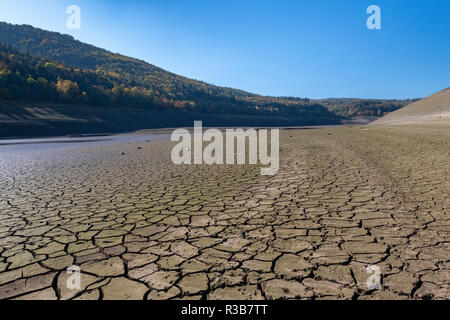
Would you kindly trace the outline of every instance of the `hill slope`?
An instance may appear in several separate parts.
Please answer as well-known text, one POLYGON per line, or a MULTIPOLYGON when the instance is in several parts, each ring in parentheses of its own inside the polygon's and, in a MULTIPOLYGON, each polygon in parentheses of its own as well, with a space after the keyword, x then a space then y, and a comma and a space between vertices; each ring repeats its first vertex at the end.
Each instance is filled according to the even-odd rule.
POLYGON ((121 107, 125 104, 134 107, 156 108, 165 107, 181 109, 198 112, 219 113, 297 116, 318 120, 328 118, 328 122, 338 122, 341 117, 370 116, 378 117, 398 109, 412 102, 408 100, 333 99, 312 100, 292 97, 267 97, 235 89, 220 87, 177 75, 140 60, 113 53, 103 49, 75 40, 72 36, 43 30, 26 25, 16 25, 0 22, 0 43, 12 46, 23 53, 45 58, 68 67, 95 72, 97 77, 106 78, 108 83, 95 84, 94 92, 85 92, 88 97, 96 95, 96 105, 113 105, 121 107), (140 99, 139 103, 120 98, 132 94, 133 100, 140 99))
POLYGON ((327 99, 319 99, 314 101, 326 106, 329 110, 338 115, 345 117, 356 117, 360 116, 377 117, 381 117, 384 115, 399 109, 418 100, 418 99, 395 100, 393 99, 386 100, 380 99, 368 99, 346 98, 329 98, 327 99))
POLYGON ((373 122, 374 125, 381 124, 398 124, 419 123, 442 119, 450 119, 450 87, 439 92, 400 109, 389 114, 384 117, 373 122))
MULTIPOLYGON (((240 90, 216 86, 179 76, 140 60, 113 53, 76 40, 71 36, 43 30, 25 25, 16 25, 0 22, 0 43, 11 46, 23 54, 44 58, 52 62, 63 65, 61 69, 72 68, 74 73, 94 72, 96 77, 103 79, 101 84, 93 83, 96 87, 95 93, 85 91, 80 93, 91 99, 93 94, 99 96, 97 105, 121 107, 126 106, 150 109, 159 108, 175 108, 179 110, 207 113, 246 114, 294 116, 316 119, 329 119, 324 123, 337 122, 341 119, 319 103, 312 102, 308 99, 267 97, 250 93, 240 90), (139 103, 133 105, 133 99, 128 99, 129 96, 141 98, 139 103)), ((73 79, 62 78, 62 80, 69 80, 73 79)))

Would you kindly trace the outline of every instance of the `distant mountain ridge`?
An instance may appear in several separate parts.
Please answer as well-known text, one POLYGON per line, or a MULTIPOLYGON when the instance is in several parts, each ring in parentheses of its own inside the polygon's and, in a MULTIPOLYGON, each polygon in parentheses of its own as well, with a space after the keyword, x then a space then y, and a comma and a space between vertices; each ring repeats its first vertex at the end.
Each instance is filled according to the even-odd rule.
POLYGON ((321 105, 312 103, 307 99, 289 100, 252 94, 241 90, 215 86, 199 81, 177 75, 140 60, 113 53, 76 40, 71 36, 43 30, 26 25, 16 25, 0 22, 0 43, 12 46, 22 53, 45 58, 72 68, 86 69, 94 72, 112 82, 116 88, 116 92, 134 88, 149 97, 147 108, 157 104, 200 112, 233 113, 282 114, 288 115, 290 114, 320 117, 338 118, 321 105))
POLYGON ((311 100, 325 106, 331 111, 336 114, 345 117, 367 116, 374 117, 381 117, 387 114, 419 100, 420 99, 407 99, 403 100, 389 99, 369 99, 347 98, 329 98, 325 99, 311 100))

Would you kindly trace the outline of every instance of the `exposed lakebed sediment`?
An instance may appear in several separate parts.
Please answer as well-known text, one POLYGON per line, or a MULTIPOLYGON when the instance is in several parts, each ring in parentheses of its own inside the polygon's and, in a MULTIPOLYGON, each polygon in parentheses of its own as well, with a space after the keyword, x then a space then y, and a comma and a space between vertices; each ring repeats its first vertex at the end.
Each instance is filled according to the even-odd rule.
POLYGON ((351 127, 281 131, 280 171, 276 176, 262 177, 257 166, 173 165, 170 160, 171 142, 165 140, 151 141, 128 141, 116 144, 77 147, 43 152, 10 153, 0 159, 0 298, 97 299, 330 299, 449 299, 450 267, 450 221, 449 217, 450 133, 449 126, 429 127, 351 127), (81 268, 81 290, 68 290, 66 267, 75 264, 81 268), (365 284, 370 275, 365 268, 369 265, 379 266, 381 273, 381 290, 369 290, 365 284))

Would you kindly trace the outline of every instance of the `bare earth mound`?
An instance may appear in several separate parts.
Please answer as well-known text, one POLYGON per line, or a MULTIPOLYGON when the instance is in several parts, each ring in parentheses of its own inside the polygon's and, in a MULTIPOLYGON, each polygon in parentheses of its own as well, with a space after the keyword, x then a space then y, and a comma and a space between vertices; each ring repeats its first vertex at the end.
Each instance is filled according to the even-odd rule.
POLYGON ((389 114, 373 123, 374 124, 396 124, 419 123, 427 122, 435 120, 450 119, 450 87, 444 90, 430 96, 415 103, 409 105, 389 114))

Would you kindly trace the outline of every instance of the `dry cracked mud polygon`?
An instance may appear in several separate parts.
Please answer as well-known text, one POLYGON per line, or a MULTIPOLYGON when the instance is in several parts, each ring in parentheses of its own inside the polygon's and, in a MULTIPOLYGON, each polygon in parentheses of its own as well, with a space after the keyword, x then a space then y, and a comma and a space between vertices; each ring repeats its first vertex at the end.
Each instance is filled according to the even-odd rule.
POLYGON ((446 125, 438 128, 420 127, 375 127, 331 128, 308 130, 285 130, 281 132, 280 172, 274 177, 261 177, 257 166, 172 165, 170 159, 171 142, 160 141, 60 151, 56 154, 11 155, 0 159, 0 299, 450 299, 450 198, 450 131, 446 125), (81 267, 81 290, 68 290, 66 268, 72 265, 81 267), (381 269, 381 290, 369 290, 365 284, 370 275, 364 268, 374 264, 381 269))

